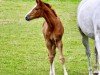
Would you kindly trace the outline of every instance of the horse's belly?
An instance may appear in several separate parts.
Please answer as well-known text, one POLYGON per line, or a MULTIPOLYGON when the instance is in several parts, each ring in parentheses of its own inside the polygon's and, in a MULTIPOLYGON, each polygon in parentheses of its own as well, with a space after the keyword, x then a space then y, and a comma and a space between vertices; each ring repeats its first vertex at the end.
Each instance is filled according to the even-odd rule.
POLYGON ((92 25, 87 25, 89 24, 85 25, 87 24, 81 26, 80 24, 79 26, 83 33, 87 36, 93 39, 94 39, 94 30, 92 25))

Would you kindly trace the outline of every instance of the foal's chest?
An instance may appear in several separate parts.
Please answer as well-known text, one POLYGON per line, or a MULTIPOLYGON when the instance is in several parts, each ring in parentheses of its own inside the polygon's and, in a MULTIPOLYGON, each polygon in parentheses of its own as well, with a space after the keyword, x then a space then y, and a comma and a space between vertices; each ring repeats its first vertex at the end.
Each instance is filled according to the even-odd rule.
POLYGON ((57 37, 57 35, 53 32, 48 31, 48 32, 44 34, 45 39, 55 40, 57 37))
POLYGON ((46 21, 43 25, 43 34, 45 39, 52 40, 56 40, 54 41, 59 40, 61 39, 64 32, 64 29, 62 25, 60 24, 56 25, 56 27, 50 27, 47 23, 46 21))
POLYGON ((63 34, 52 32, 49 31, 46 33, 43 32, 44 38, 50 40, 56 41, 61 39, 62 35, 63 34))

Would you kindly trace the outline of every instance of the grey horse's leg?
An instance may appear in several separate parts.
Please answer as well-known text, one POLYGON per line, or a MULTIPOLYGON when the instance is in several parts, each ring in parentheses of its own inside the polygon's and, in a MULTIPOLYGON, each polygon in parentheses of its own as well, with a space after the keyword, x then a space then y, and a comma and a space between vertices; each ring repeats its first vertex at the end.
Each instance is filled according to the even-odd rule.
POLYGON ((92 73, 92 69, 90 56, 91 56, 90 52, 89 43, 88 37, 82 32, 80 28, 79 29, 79 30, 82 36, 82 42, 86 49, 86 54, 88 59, 88 63, 89 75, 94 75, 92 73))
POLYGON ((99 63, 98 58, 98 53, 96 48, 95 46, 95 51, 96 63, 96 67, 97 71, 99 68, 98 67, 99 63))
POLYGON ((96 60, 95 67, 94 75, 98 75, 99 65, 98 57, 98 53, 96 47, 95 48, 95 60, 96 58, 95 62, 96 60))
MULTIPOLYGON (((98 66, 97 64, 98 68, 97 75, 100 75, 100 22, 97 21, 95 23, 94 21, 94 26, 95 38, 95 45, 97 50, 98 56, 97 60, 98 62, 98 66)), ((100 15, 99 17, 99 21, 100 21, 100 15)))

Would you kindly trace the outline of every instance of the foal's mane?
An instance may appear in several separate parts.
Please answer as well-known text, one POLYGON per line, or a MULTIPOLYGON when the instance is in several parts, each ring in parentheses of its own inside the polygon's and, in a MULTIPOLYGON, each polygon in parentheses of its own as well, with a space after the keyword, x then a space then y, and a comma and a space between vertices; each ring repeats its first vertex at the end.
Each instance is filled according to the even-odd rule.
POLYGON ((47 7, 51 9, 55 16, 57 17, 57 16, 56 12, 52 9, 50 4, 46 3, 44 3, 47 7))

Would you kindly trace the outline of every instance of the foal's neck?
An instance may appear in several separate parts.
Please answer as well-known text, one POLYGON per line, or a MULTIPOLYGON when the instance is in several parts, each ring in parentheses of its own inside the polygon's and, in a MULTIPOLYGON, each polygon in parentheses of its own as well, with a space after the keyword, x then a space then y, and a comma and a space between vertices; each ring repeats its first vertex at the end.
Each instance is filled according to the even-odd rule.
POLYGON ((44 17, 48 25, 48 27, 53 28, 55 28, 55 21, 57 20, 57 16, 51 11, 53 10, 46 10, 44 13, 44 17))

